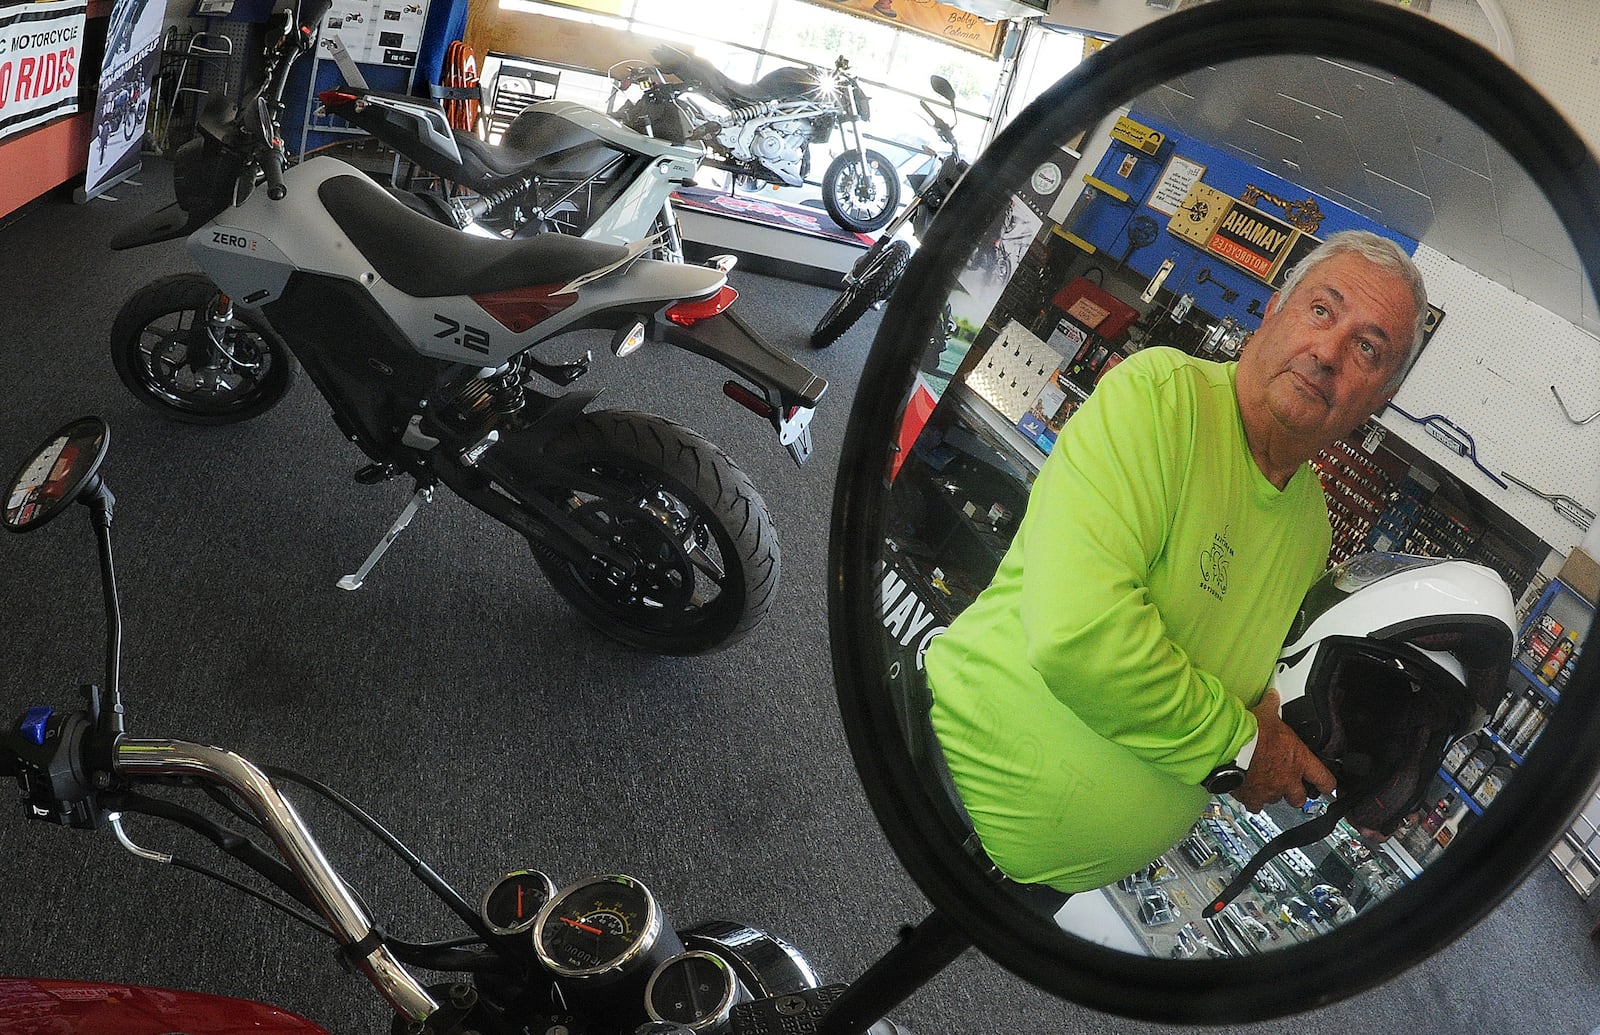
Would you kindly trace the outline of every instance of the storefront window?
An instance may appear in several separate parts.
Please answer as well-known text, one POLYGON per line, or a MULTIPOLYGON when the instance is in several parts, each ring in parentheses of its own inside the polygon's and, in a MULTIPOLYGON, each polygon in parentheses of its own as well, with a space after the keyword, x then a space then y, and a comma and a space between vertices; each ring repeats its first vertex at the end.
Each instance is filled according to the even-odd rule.
POLYGON ((842 54, 865 81, 874 106, 869 132, 916 146, 917 141, 938 142, 916 102, 924 97, 937 107, 942 104, 930 91, 927 78, 936 71, 954 84, 962 114, 956 128, 964 153, 975 154, 982 140, 1001 67, 998 62, 926 37, 801 0, 570 0, 564 3, 546 3, 539 0, 500 0, 501 8, 601 22, 644 35, 685 42, 735 81, 753 81, 774 68, 802 62, 830 68, 842 54))

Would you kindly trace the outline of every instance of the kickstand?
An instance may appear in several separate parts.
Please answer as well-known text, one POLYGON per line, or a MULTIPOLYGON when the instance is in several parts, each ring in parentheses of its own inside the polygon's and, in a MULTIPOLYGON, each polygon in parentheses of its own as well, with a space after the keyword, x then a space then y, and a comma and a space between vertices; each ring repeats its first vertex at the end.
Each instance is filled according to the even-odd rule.
POLYGON ((403 530, 407 527, 421 504, 432 502, 433 486, 420 484, 389 530, 377 544, 356 573, 341 577, 337 583, 338 588, 351 591, 361 588, 366 577, 403 530))

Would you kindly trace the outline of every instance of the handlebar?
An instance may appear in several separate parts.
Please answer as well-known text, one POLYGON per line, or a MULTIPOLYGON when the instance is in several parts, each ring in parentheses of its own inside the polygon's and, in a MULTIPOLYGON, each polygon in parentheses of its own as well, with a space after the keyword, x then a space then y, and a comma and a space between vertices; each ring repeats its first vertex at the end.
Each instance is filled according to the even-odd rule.
POLYGON ((95 795, 116 785, 172 778, 188 779, 231 790, 260 823, 296 879, 341 944, 347 961, 360 970, 401 1016, 422 1022, 438 1010, 438 1004, 383 943, 363 906, 333 868, 293 806, 264 773, 243 757, 219 748, 177 740, 132 738, 107 732, 121 726, 99 720, 97 693, 90 687, 91 710, 58 714, 48 707, 31 708, 0 733, 0 773, 17 776, 30 817, 88 829, 97 825, 95 795))
POLYGON ((351 963, 358 967, 401 1016, 422 1021, 437 1010, 438 1004, 382 943, 363 907, 333 869, 291 803, 257 767, 237 754, 215 747, 174 740, 138 740, 125 738, 118 742, 114 754, 113 771, 130 778, 190 777, 234 791, 254 814, 334 932, 351 963))

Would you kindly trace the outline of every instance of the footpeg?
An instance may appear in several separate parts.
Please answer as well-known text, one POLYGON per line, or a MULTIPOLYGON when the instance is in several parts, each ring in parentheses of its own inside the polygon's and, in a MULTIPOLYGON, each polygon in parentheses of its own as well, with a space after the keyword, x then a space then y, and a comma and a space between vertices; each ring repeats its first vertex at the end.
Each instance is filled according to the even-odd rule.
POLYGON ((419 485, 409 501, 388 531, 357 571, 353 574, 341 577, 337 583, 338 588, 349 591, 359 589, 367 576, 403 530, 407 527, 421 505, 432 501, 433 485, 419 485))
POLYGON ((568 363, 554 364, 532 359, 529 363, 538 374, 563 387, 569 385, 588 372, 593 353, 586 352, 582 359, 568 363))
POLYGON ((388 464, 371 464, 360 469, 352 476, 358 484, 369 485, 378 484, 396 477, 400 473, 395 466, 388 464))

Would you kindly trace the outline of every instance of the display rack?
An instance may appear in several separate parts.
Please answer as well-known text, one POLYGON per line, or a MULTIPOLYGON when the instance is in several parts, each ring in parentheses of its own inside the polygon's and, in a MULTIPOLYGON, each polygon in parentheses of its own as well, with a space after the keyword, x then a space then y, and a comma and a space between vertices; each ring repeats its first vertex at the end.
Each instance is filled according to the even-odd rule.
POLYGON ((337 65, 334 46, 336 37, 355 67, 381 68, 403 73, 402 91, 408 94, 415 88, 420 40, 427 17, 430 0, 337 0, 322 21, 307 80, 307 92, 297 155, 305 156, 312 133, 340 136, 365 136, 367 132, 331 115, 317 115, 317 93, 339 84, 322 75, 326 67, 337 65))
POLYGON ((1371 850, 1342 822, 1325 838, 1302 849, 1290 849, 1271 859, 1237 898, 1218 915, 1207 916, 1204 909, 1256 853, 1285 827, 1303 821, 1296 811, 1282 805, 1262 813, 1249 813, 1230 798, 1218 796, 1184 839, 1152 863, 1103 891, 1143 947, 1153 956, 1174 958, 1244 956, 1280 948, 1318 937, 1349 921, 1407 883, 1408 869, 1390 854, 1371 850))

